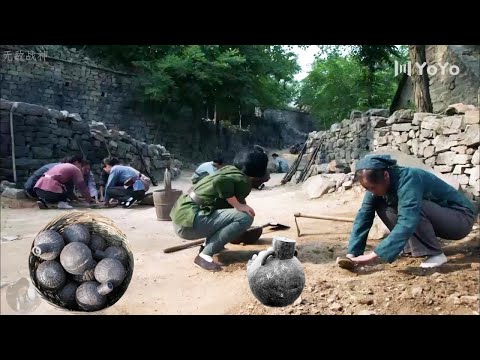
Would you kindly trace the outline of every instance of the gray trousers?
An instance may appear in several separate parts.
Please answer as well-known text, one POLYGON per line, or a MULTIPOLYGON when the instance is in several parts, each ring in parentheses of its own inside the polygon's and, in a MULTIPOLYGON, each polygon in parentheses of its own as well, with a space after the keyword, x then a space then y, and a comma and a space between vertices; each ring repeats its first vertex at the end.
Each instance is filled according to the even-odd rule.
POLYGON ((195 216, 193 227, 189 228, 182 227, 174 224, 174 229, 178 236, 186 240, 192 240, 206 238, 206 244, 202 252, 203 254, 211 256, 221 251, 227 243, 237 238, 249 228, 253 222, 253 218, 247 214, 234 209, 220 209, 213 212, 207 216, 201 211, 195 216))
MULTIPOLYGON (((414 233, 404 248, 404 253, 408 253, 415 257, 437 255, 442 254, 441 245, 437 237, 447 240, 459 240, 467 236, 471 231, 476 217, 467 209, 442 207, 431 201, 423 200, 422 205, 420 221, 414 233)), ((390 231, 392 231, 397 222, 398 214, 396 208, 388 206, 384 200, 378 200, 376 207, 377 214, 390 231)))

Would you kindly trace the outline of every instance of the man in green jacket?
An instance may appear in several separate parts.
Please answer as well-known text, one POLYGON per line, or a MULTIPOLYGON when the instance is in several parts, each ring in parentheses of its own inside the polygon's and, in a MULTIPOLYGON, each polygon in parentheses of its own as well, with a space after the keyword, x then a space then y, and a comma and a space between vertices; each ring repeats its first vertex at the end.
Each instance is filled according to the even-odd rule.
POLYGON ((347 256, 356 264, 368 264, 378 258, 391 263, 402 253, 416 257, 427 257, 420 267, 431 268, 444 264, 448 260, 442 251, 438 237, 448 240, 459 240, 468 235, 472 229, 477 213, 473 203, 457 190, 431 173, 422 169, 396 166, 396 161, 388 155, 367 155, 356 164, 356 177, 367 191, 360 209, 356 217, 349 241, 347 256), (376 212, 391 232, 371 253, 364 254, 368 234, 376 212))
POLYGON ((240 153, 234 161, 234 165, 228 165, 203 178, 193 186, 189 193, 181 196, 174 205, 170 214, 177 236, 187 240, 207 238, 193 262, 206 270, 215 271, 221 270, 220 265, 213 261, 213 255, 221 251, 227 243, 237 238, 251 226, 255 213, 253 209, 247 205, 245 200, 252 188, 252 181, 265 175, 268 159, 266 154, 254 150, 240 153))

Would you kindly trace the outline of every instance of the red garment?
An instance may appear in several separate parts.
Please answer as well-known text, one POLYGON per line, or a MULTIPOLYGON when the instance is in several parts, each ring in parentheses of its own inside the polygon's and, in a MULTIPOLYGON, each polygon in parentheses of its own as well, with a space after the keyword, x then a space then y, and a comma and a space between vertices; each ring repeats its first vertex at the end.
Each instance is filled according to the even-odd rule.
POLYGON ((34 187, 42 190, 57 193, 62 193, 66 191, 65 184, 72 180, 74 185, 80 192, 88 203, 92 200, 87 185, 85 184, 84 177, 80 169, 74 165, 69 163, 62 163, 55 166, 49 170, 39 179, 34 187))

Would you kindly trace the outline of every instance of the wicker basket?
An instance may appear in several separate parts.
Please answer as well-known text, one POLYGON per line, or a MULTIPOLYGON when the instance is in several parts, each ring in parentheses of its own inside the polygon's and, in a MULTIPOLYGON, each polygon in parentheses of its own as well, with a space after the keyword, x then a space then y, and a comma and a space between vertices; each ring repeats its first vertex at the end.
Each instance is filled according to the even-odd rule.
MULTIPOLYGON (((126 267, 126 276, 121 285, 115 288, 112 292, 107 295, 107 303, 104 309, 109 307, 116 303, 123 295, 126 291, 133 275, 134 261, 132 252, 127 241, 126 236, 109 218, 93 213, 75 211, 56 218, 46 225, 39 233, 45 230, 54 230, 63 235, 64 228, 72 224, 81 224, 87 227, 91 233, 95 233, 103 237, 108 246, 120 246, 128 252, 128 263, 126 267)), ((35 274, 37 267, 44 261, 30 252, 29 261, 29 270, 32 283, 40 296, 54 306, 61 309, 71 311, 88 312, 77 307, 68 306, 62 303, 54 292, 41 288, 38 283, 35 274)), ((32 249, 34 245, 32 241, 32 249)))

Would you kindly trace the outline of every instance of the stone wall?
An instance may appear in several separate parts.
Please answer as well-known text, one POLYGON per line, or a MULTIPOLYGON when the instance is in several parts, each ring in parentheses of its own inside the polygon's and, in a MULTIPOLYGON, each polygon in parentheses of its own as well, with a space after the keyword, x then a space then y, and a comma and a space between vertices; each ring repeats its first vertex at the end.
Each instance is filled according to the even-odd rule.
POLYGON ((478 202, 480 195, 480 156, 478 147, 480 143, 480 124, 479 109, 471 105, 456 104, 449 107, 444 114, 416 113, 412 110, 397 110, 389 118, 387 110, 374 109, 364 113, 353 111, 350 118, 332 125, 330 131, 310 133, 308 143, 308 153, 312 153, 316 145, 321 144, 316 161, 316 165, 312 170, 311 175, 332 172, 348 172, 354 168, 355 161, 370 152, 385 149, 397 150, 420 159, 427 165, 440 173, 452 176, 472 199, 478 202))
POLYGON ((101 122, 111 129, 128 132, 133 138, 143 142, 162 144, 184 159, 202 162, 212 156, 216 148, 221 148, 230 157, 243 147, 254 144, 270 147, 285 148, 295 143, 305 141, 308 132, 313 129, 313 123, 306 114, 292 111, 266 110, 260 118, 242 119, 245 128, 250 125, 248 130, 222 126, 219 132, 211 121, 202 121, 198 127, 199 135, 192 131, 193 116, 191 110, 185 107, 174 114, 169 114, 154 105, 140 101, 139 97, 141 92, 137 75, 122 69, 112 69, 99 61, 88 58, 84 52, 76 49, 53 45, 38 46, 18 45, 0 45, 1 60, 0 73, 0 92, 3 99, 34 104, 58 111, 63 110, 78 114, 87 121, 101 122), (199 143, 199 147, 191 145, 196 141, 199 143))
MULTIPOLYGON (((139 154, 143 156, 148 170, 153 173, 156 180, 160 180, 167 163, 168 153, 164 146, 156 144, 149 144, 135 139, 125 132, 107 128, 103 123, 84 121, 79 114, 60 111, 22 102, 11 112, 13 103, 0 98, 0 180, 13 181, 13 166, 11 150, 10 115, 12 113, 15 149, 15 159, 17 178, 17 187, 21 187, 27 178, 36 170, 45 164, 58 161, 63 157, 83 152, 86 158, 91 162, 95 174, 100 174, 100 163, 102 159, 110 154, 117 157, 124 163, 132 166, 140 171, 145 172, 139 154)), ((176 170, 174 176, 179 175, 176 170)), ((175 166, 181 165, 178 161, 175 166)))

